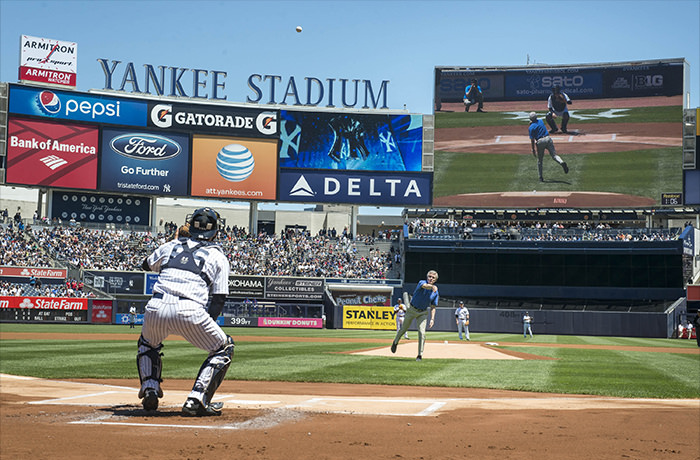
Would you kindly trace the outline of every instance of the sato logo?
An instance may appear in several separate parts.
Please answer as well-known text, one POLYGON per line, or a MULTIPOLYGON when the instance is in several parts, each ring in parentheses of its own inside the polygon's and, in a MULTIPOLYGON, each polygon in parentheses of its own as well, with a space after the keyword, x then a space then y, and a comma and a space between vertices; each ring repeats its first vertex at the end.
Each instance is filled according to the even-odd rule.
POLYGON ((160 160, 174 158, 182 151, 182 147, 175 141, 166 137, 148 134, 129 133, 118 136, 112 139, 109 146, 117 153, 130 158, 136 158, 150 160, 160 160))

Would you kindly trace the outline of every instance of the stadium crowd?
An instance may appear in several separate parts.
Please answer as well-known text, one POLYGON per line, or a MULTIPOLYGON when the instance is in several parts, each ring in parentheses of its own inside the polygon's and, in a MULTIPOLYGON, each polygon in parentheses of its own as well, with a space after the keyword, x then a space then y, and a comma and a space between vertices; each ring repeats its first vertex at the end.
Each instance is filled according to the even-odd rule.
POLYGON ((479 238, 500 239, 517 239, 529 241, 656 241, 677 239, 683 229, 676 229, 616 228, 607 223, 598 223, 594 225, 588 222, 580 222, 566 225, 559 222, 535 222, 528 224, 523 224, 519 222, 502 224, 491 222, 459 221, 452 219, 417 219, 409 221, 408 228, 410 237, 417 238, 431 238, 437 236, 441 236, 465 239, 479 238))
MULTIPOLYGON (((244 229, 236 226, 224 228, 220 233, 218 240, 230 260, 232 273, 242 275, 283 276, 304 276, 340 278, 365 278, 384 279, 400 260, 400 256, 393 246, 387 252, 374 246, 374 240, 363 237, 356 240, 345 230, 341 233, 322 232, 314 236, 310 232, 291 229, 279 235, 251 235, 244 229)), ((30 227, 23 231, 7 227, 2 228, 2 246, 3 250, 0 265, 17 266, 48 267, 54 265, 54 260, 73 268, 127 271, 139 270, 142 260, 159 245, 174 237, 177 226, 167 224, 163 233, 138 232, 119 230, 95 230, 78 226, 30 227)))

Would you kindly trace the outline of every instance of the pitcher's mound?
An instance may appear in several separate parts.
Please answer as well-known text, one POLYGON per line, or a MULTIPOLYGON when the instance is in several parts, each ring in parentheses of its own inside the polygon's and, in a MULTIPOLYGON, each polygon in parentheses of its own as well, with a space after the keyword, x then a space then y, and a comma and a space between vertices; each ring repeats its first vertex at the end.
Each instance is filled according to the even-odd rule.
MULTIPOLYGON (((489 347, 482 344, 466 342, 449 342, 446 344, 442 342, 426 342, 423 355, 423 359, 483 359, 506 360, 519 360, 523 358, 510 355, 489 347)), ((376 349, 362 351, 354 353, 364 355, 409 358, 415 358, 418 353, 418 347, 416 339, 408 341, 403 341, 399 343, 396 353, 392 354, 389 346, 376 349)))

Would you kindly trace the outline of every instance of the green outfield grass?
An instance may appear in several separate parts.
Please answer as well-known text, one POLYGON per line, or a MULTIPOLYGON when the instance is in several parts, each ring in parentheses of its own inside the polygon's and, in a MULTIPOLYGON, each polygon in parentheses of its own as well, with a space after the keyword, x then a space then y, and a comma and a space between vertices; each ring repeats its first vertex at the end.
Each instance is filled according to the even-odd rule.
POLYGON ((434 196, 438 197, 466 193, 517 191, 582 191, 624 193, 648 197, 660 202, 661 192, 679 192, 682 182, 681 147, 589 154, 570 154, 569 151, 575 148, 575 144, 563 144, 556 150, 571 169, 565 176, 561 167, 546 154, 543 163, 543 172, 546 182, 538 182, 537 159, 532 155, 469 153, 435 151, 434 196))
MULTIPOLYGON (((387 346, 395 334, 390 331, 263 329, 225 328, 237 343, 234 362, 227 375, 228 380, 320 382, 485 388, 645 398, 700 398, 700 354, 545 347, 549 344, 580 344, 697 349, 696 342, 688 340, 628 338, 612 337, 538 336, 526 340, 519 334, 496 334, 472 333, 472 340, 507 343, 503 348, 556 359, 552 360, 463 360, 426 358, 420 363, 408 358, 363 356, 342 353, 381 346, 376 340, 386 340, 387 346), (330 337, 330 342, 268 341, 251 341, 249 337, 330 337), (346 338, 360 339, 358 342, 342 342, 346 338)), ((0 372, 5 373, 56 379, 81 378, 117 378, 138 379, 135 363, 136 342, 141 329, 122 326, 1 324, 0 332, 132 334, 134 340, 40 340, 8 339, 0 340, 0 372)), ((165 340, 163 379, 182 379, 193 379, 206 354, 184 341, 165 340)), ((455 340, 455 332, 428 332, 428 340, 455 340)))
MULTIPOLYGON (((577 125, 591 123, 636 123, 681 122, 683 113, 681 106, 662 106, 660 107, 645 107, 624 109, 624 112, 617 112, 621 116, 614 118, 597 118, 586 120, 578 118, 576 114, 585 115, 598 115, 610 109, 587 109, 577 110, 574 106, 569 109, 573 111, 571 123, 577 125)), ((491 126, 513 126, 518 125, 526 128, 529 124, 528 120, 516 119, 513 115, 506 112, 495 112, 477 113, 473 112, 439 112, 435 114, 435 129, 466 127, 491 126)), ((533 110, 543 115, 547 111, 534 106, 533 110)), ((677 135, 681 136, 680 130, 677 135)))

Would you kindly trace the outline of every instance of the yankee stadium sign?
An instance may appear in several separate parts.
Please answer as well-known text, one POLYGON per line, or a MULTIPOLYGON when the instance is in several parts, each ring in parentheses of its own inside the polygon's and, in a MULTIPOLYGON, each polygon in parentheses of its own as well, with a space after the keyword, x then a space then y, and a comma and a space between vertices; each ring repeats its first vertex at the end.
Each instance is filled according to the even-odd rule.
MULTIPOLYGON (((271 75, 251 74, 247 79, 248 86, 252 93, 246 97, 246 102, 253 103, 305 106, 317 106, 372 109, 388 109, 387 100, 389 79, 373 85, 370 80, 358 79, 304 77, 298 80, 293 76, 285 78, 279 75, 271 75)), ((133 93, 225 101, 228 97, 224 94, 227 72, 215 70, 195 69, 158 65, 143 64, 143 70, 138 70, 134 63, 97 58, 105 77, 103 89, 133 93)))

